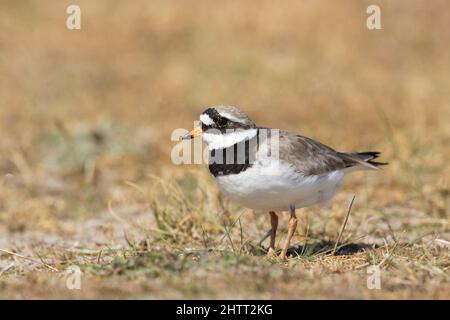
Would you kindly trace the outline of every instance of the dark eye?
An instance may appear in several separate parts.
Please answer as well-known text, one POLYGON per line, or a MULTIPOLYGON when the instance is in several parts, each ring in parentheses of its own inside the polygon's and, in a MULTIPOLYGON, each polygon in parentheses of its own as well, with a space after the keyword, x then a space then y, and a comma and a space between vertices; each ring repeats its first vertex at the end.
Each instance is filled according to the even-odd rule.
POLYGON ((225 127, 227 125, 228 121, 229 120, 223 117, 222 117, 218 119, 217 122, 218 126, 221 127, 225 127))

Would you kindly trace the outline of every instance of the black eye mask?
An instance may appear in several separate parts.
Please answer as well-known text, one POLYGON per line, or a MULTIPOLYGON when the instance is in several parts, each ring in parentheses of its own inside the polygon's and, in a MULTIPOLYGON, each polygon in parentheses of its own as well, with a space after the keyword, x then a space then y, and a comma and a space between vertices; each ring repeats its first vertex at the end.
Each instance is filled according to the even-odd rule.
POLYGON ((228 119, 221 117, 217 120, 217 122, 216 123, 219 128, 221 128, 226 127, 229 121, 228 119))
POLYGON ((229 123, 229 120, 223 117, 218 113, 216 109, 212 108, 209 108, 202 113, 205 114, 209 116, 214 123, 211 125, 206 125, 202 123, 202 130, 205 131, 208 129, 214 128, 219 129, 225 129, 229 123))
POLYGON ((208 116, 213 122, 213 124, 209 125, 202 124, 202 129, 205 133, 209 129, 214 129, 218 130, 222 133, 226 133, 229 130, 247 129, 254 128, 254 125, 250 125, 232 121, 220 115, 218 111, 214 108, 208 108, 202 113, 208 116))

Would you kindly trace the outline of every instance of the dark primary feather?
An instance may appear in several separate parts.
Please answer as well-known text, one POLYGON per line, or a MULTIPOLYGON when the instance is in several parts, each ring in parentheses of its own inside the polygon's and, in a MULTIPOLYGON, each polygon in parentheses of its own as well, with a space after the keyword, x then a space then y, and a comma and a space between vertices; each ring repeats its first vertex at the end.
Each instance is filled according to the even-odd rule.
POLYGON ((376 167, 386 165, 389 163, 383 162, 373 161, 373 159, 379 158, 380 152, 374 151, 367 151, 365 152, 359 152, 341 153, 347 156, 349 156, 353 159, 358 159, 363 161, 376 167))
POLYGON ((386 163, 371 161, 379 156, 379 152, 339 152, 321 143, 307 137, 292 133, 280 131, 280 148, 279 153, 280 159, 292 163, 296 170, 306 176, 313 175, 319 175, 328 173, 332 171, 344 169, 357 166, 365 167, 369 169, 375 169, 379 166, 386 163))

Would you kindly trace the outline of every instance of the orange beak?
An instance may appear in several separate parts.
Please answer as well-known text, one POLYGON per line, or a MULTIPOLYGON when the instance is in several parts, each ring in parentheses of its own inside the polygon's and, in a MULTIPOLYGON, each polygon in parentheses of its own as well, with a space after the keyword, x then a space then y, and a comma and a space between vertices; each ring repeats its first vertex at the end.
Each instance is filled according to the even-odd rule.
POLYGON ((189 140, 203 135, 203 131, 201 127, 198 127, 196 128, 182 137, 182 140, 189 140))

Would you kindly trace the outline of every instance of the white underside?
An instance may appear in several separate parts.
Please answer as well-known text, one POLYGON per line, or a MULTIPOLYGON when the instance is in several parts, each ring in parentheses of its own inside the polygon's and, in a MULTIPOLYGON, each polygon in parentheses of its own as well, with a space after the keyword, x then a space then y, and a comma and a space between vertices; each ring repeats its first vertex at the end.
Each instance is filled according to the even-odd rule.
POLYGON ((234 201, 246 207, 257 210, 272 211, 288 211, 290 207, 300 208, 327 201, 333 197, 336 191, 342 184, 345 171, 334 171, 323 175, 306 177, 295 171, 295 169, 285 162, 273 160, 270 164, 257 162, 250 168, 238 174, 234 174, 216 177, 216 180, 222 192, 234 201))

